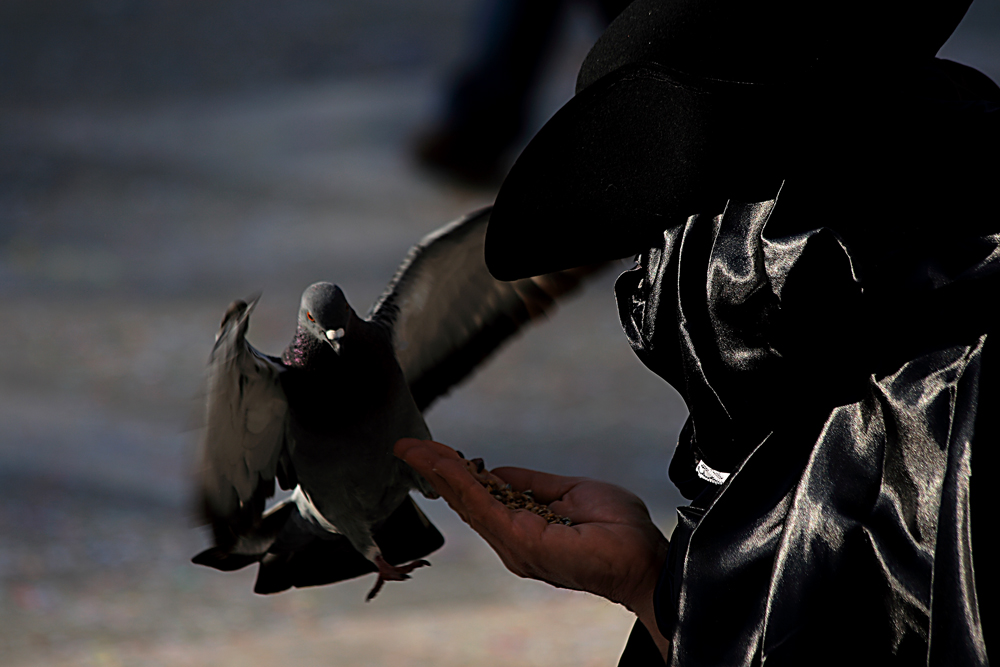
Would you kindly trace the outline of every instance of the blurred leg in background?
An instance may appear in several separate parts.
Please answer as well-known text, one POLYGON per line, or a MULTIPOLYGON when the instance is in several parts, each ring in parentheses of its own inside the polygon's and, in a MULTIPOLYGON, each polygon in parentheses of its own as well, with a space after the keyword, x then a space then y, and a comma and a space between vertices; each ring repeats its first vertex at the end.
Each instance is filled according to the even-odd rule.
MULTIPOLYGON (((436 127, 420 137, 415 146, 416 157, 423 166, 458 182, 471 185, 498 184, 506 172, 508 154, 525 129, 533 93, 546 60, 559 35, 559 30, 572 0, 488 0, 479 32, 481 37, 474 41, 479 51, 469 56, 468 63, 451 87, 444 116, 436 127)), ((586 3, 595 9, 604 26, 627 5, 629 0, 598 0, 586 3)))

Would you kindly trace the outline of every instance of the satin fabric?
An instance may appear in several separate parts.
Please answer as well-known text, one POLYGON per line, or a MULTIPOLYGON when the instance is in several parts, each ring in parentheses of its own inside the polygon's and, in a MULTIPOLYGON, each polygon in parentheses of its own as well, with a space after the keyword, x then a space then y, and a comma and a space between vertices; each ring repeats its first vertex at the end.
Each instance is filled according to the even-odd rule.
MULTIPOLYGON (((729 202, 719 211, 695 216, 663 233, 663 244, 649 249, 615 284, 623 328, 639 358, 681 392, 691 411, 670 467, 671 478, 693 503, 682 508, 656 598, 659 628, 671 640, 673 665, 896 664, 987 665, 973 569, 970 490, 972 445, 994 419, 982 393, 983 362, 995 345, 993 309, 1000 277, 1000 235, 939 235, 937 242, 885 267, 859 237, 853 245, 830 226, 777 236, 784 193, 766 202, 729 202), (729 478, 717 485, 696 472, 699 462, 729 478)), ((993 522, 993 510, 982 503, 975 508, 978 526, 993 522)))

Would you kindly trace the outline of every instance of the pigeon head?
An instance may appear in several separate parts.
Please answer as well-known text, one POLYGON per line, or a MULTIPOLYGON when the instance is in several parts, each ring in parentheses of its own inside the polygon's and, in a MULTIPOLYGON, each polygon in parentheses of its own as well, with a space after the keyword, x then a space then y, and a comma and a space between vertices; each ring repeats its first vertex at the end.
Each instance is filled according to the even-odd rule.
POLYGON ((298 318, 299 327, 319 340, 328 344, 339 354, 342 340, 349 330, 352 321, 357 317, 340 288, 332 283, 320 282, 312 285, 306 289, 302 296, 298 318))

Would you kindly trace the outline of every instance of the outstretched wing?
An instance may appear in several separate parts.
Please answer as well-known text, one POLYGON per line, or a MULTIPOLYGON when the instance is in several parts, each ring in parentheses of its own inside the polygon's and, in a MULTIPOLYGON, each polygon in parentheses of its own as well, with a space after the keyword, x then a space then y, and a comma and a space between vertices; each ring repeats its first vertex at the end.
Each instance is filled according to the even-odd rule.
POLYGON ((528 322, 550 311, 558 298, 574 290, 584 278, 599 271, 605 264, 578 268, 511 282, 499 281, 492 277, 485 264, 484 251, 486 229, 492 208, 488 207, 457 220, 426 236, 412 249, 383 294, 372 308, 370 318, 386 325, 392 330, 396 354, 418 407, 423 410, 465 377, 528 322))
POLYGON ((274 479, 280 473, 284 487, 295 481, 283 478, 293 475, 285 453, 285 424, 288 407, 279 379, 284 367, 280 360, 261 354, 246 341, 249 317, 257 302, 254 298, 249 304, 239 300, 230 305, 224 318, 209 361, 207 383, 207 422, 202 444, 202 466, 200 482, 201 507, 205 517, 213 526, 217 546, 226 549, 234 548, 242 535, 253 533, 260 523, 266 499, 274 494, 274 479))

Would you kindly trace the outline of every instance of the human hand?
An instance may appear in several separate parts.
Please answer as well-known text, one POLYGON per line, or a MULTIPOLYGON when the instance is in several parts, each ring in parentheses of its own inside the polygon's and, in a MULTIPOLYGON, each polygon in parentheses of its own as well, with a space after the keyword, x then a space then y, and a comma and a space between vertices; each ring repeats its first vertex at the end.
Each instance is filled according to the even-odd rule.
POLYGON ((651 520, 647 509, 639 498, 621 487, 585 478, 560 476, 518 468, 499 468, 491 471, 518 491, 532 490, 535 500, 548 505, 555 513, 572 519, 574 525, 550 524, 538 515, 522 510, 511 511, 498 501, 471 475, 465 462, 453 449, 437 442, 403 439, 396 443, 395 453, 421 474, 462 518, 490 544, 508 569, 519 576, 540 580, 560 587, 590 592, 623 605, 638 615, 665 654, 666 642, 658 632, 653 612, 653 593, 667 553, 667 541, 651 520))

